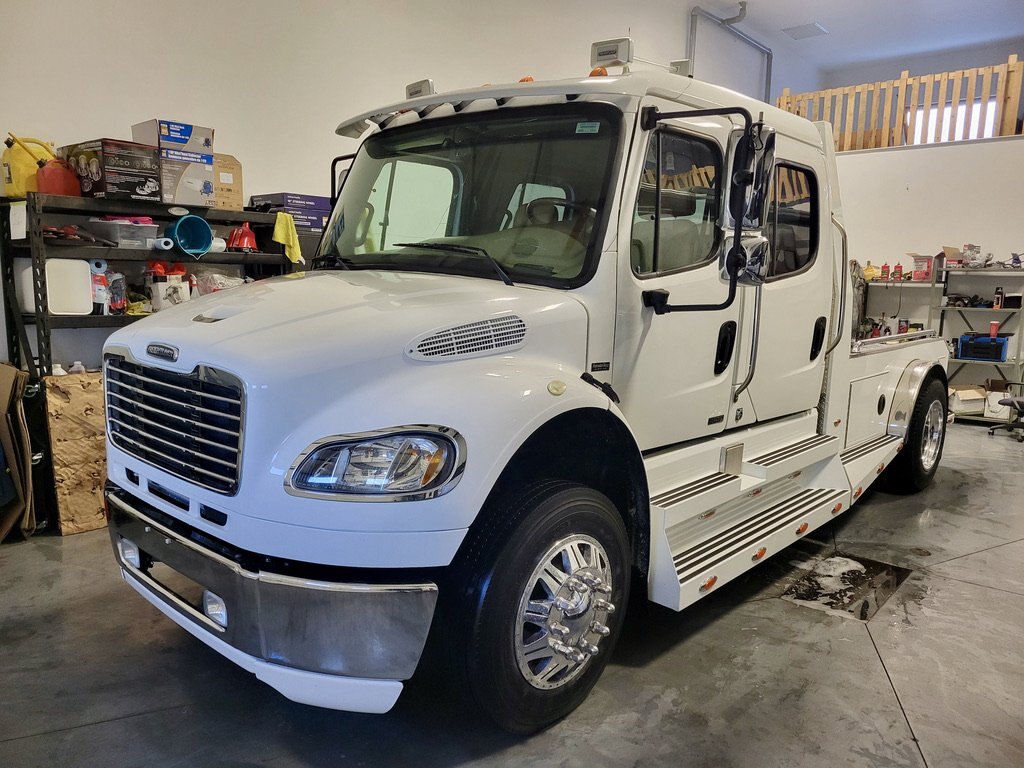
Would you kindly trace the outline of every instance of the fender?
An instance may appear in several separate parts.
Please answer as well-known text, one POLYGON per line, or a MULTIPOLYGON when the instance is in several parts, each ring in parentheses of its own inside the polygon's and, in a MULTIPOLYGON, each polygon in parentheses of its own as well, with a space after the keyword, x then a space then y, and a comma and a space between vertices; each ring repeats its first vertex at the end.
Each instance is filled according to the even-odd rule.
POLYGON ((946 375, 939 361, 915 360, 906 367, 893 393, 888 423, 887 432, 892 435, 905 439, 909 426, 909 422, 919 393, 924 381, 934 374, 945 383, 946 375))

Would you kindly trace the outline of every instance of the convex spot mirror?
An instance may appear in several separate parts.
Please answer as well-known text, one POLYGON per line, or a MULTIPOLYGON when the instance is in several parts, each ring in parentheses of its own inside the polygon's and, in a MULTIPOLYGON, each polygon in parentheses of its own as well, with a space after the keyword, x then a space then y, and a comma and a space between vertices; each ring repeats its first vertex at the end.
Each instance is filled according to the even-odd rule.
POLYGON ((770 243, 763 233, 766 223, 775 158, 776 132, 760 122, 753 126, 749 135, 745 137, 742 131, 735 132, 736 147, 731 177, 729 209, 733 227, 738 219, 742 221, 742 236, 738 245, 728 251, 723 264, 723 278, 728 279, 734 270, 740 285, 757 286, 765 283, 770 265, 770 243))

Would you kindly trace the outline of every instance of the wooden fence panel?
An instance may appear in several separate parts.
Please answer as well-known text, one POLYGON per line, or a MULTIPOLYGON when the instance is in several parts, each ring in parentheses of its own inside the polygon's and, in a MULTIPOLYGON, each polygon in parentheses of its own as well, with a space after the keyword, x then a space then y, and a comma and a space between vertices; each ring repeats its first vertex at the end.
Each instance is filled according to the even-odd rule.
POLYGON ((903 71, 898 79, 797 94, 785 89, 777 102, 780 108, 814 120, 823 120, 833 125, 837 151, 969 139, 984 135, 986 123, 992 120, 994 136, 1017 134, 1024 76, 1024 64, 1013 54, 1005 64, 910 77, 909 71, 903 71), (978 130, 972 135, 971 127, 976 113, 979 119, 978 130), (962 117, 962 131, 956 126, 962 117))

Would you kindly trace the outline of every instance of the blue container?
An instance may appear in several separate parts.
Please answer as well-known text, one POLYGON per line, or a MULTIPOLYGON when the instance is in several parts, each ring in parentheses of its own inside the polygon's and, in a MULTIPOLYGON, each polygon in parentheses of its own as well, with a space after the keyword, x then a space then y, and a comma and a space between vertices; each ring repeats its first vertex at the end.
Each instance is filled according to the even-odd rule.
POLYGON ((213 232, 207 221, 201 217, 189 214, 181 217, 167 227, 165 231, 165 236, 171 239, 177 248, 186 254, 195 257, 201 256, 209 251, 213 240, 213 232))

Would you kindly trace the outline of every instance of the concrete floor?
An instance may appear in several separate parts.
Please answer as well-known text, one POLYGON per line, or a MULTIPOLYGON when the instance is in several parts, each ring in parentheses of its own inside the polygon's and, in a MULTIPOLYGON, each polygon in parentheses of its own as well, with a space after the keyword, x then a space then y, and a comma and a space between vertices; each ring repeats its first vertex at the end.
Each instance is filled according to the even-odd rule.
POLYGON ((681 615, 653 606, 634 607, 615 657, 593 694, 574 715, 540 735, 518 739, 465 719, 460 710, 424 683, 409 687, 392 714, 371 716, 319 710, 289 702, 173 625, 119 581, 104 531, 61 539, 44 535, 0 550, 0 766, 98 766, 393 766, 759 766, 898 766, 1018 768, 1024 763, 1024 448, 1006 435, 989 439, 980 427, 954 425, 933 487, 913 498, 874 494, 819 535, 821 557, 836 550, 914 569, 912 574, 869 622, 833 615, 778 598, 802 574, 803 553, 789 551, 681 615))

